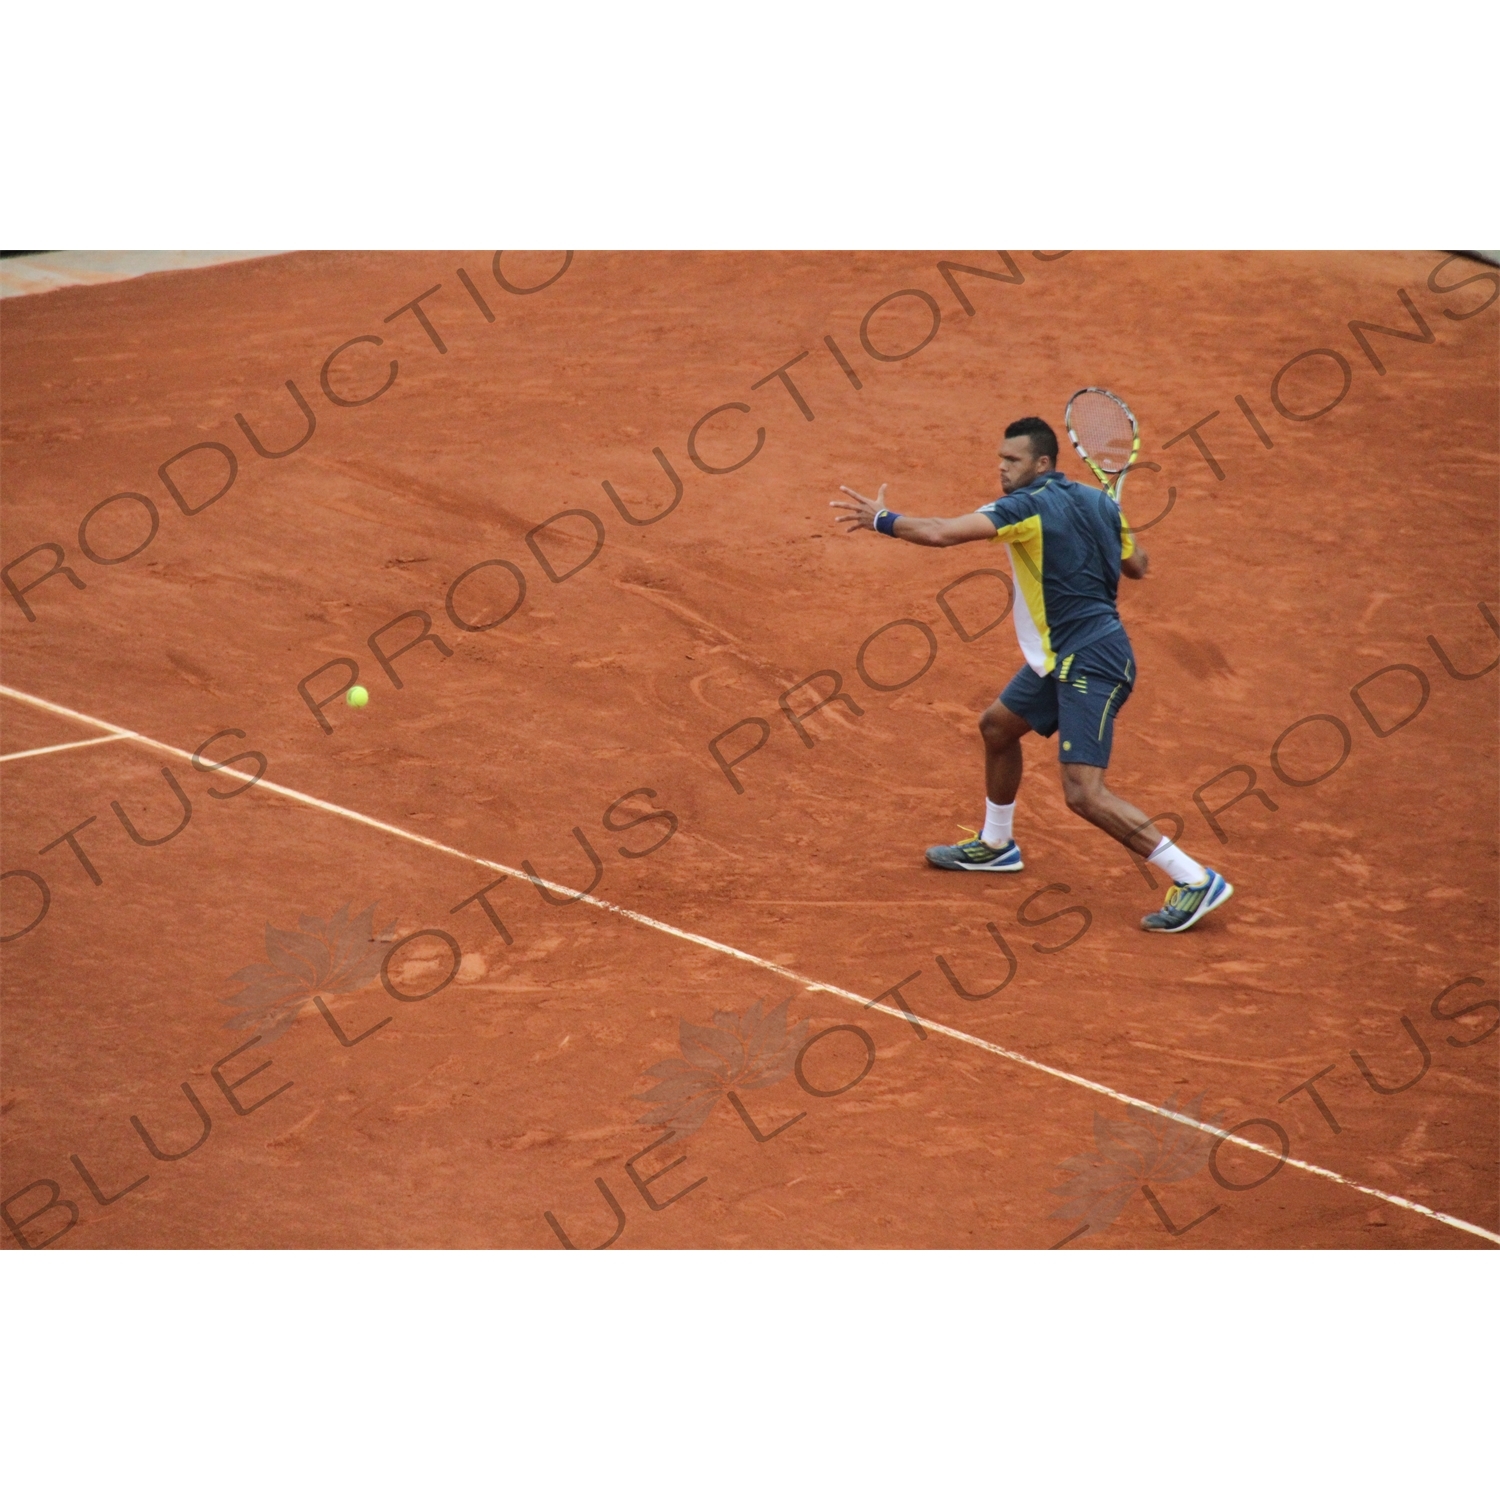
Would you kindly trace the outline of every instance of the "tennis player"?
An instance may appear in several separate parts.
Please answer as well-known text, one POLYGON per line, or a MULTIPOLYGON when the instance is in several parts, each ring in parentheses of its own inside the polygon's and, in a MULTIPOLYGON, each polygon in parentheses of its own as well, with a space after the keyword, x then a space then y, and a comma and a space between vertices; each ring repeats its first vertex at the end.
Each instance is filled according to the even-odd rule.
POLYGON ((978 838, 926 850, 929 863, 946 870, 1011 873, 1024 867, 1011 827, 1023 768, 1021 740, 1029 733, 1060 736, 1059 757, 1063 790, 1069 808, 1159 868, 1173 881, 1162 908, 1144 917, 1141 926, 1150 932, 1183 933, 1233 894, 1233 886, 1164 837, 1146 816, 1105 786, 1115 718, 1128 699, 1136 680, 1133 651, 1115 605, 1119 576, 1144 579, 1149 561, 1107 493, 1067 479, 1057 468, 1058 440, 1052 428, 1039 417, 1026 417, 1007 426, 998 459, 1003 496, 965 517, 915 518, 886 510, 884 484, 873 501, 841 485, 852 501, 831 501, 847 531, 868 530, 926 547, 946 547, 979 540, 1007 543, 1015 585, 1013 616, 1025 663, 979 721, 986 761, 986 815, 978 838))

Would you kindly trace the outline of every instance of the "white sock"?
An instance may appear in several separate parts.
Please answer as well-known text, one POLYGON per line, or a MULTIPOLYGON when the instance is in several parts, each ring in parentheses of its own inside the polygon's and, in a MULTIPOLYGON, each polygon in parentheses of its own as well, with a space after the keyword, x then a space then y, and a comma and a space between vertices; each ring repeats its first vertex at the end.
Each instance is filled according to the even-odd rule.
POLYGON ((1163 837, 1147 860, 1162 870, 1178 885, 1200 885, 1208 878, 1206 869, 1177 847, 1170 839, 1163 837))
POLYGON ((986 843, 996 848, 1002 848, 1012 841, 1012 825, 1014 810, 1014 803, 1002 806, 985 799, 986 815, 980 838, 986 843))

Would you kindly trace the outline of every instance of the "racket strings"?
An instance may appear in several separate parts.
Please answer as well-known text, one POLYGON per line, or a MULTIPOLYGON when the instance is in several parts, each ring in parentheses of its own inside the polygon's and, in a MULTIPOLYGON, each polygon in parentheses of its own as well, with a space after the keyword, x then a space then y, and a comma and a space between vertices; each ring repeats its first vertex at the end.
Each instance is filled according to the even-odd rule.
POLYGON ((1110 396, 1097 392, 1079 393, 1070 406, 1067 417, 1070 432, 1082 453, 1107 473, 1118 474, 1128 466, 1134 449, 1135 433, 1129 414, 1121 404, 1110 396))

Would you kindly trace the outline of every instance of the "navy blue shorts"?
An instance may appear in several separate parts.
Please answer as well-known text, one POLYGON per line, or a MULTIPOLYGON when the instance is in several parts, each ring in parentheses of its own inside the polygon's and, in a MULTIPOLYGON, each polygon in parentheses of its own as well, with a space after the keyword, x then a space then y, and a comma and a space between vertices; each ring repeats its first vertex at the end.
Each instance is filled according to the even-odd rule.
POLYGON ((1011 712, 1026 720, 1035 732, 1046 738, 1061 730, 1059 761, 1106 767, 1110 758, 1114 720, 1133 689, 1136 667, 1128 636, 1122 630, 1113 632, 1058 661, 1053 674, 1043 677, 1027 665, 1022 667, 1003 691, 999 699, 1011 712))

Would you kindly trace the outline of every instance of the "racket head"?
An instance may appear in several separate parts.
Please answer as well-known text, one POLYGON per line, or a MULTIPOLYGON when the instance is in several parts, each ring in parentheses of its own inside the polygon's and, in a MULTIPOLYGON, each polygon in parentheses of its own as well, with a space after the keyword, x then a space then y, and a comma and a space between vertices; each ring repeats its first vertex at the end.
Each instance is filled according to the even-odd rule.
POLYGON ((1089 387, 1078 391, 1070 398, 1065 413, 1065 422, 1072 442, 1079 455, 1112 494, 1138 454, 1140 446, 1139 427, 1132 411, 1122 398, 1105 388, 1089 387))

